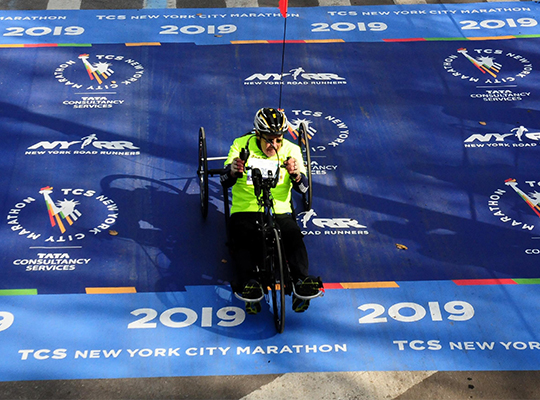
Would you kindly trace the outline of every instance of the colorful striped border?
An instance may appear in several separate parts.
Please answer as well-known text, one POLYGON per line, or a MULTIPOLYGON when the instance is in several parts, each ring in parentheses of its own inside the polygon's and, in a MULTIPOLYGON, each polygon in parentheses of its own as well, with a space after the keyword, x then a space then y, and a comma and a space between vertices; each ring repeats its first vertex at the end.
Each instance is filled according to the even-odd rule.
POLYGON ((9 296, 28 295, 37 295, 38 293, 37 289, 2 289, 4 290, 0 290, 0 296, 9 296))
MULTIPOLYGON (((317 39, 311 40, 307 39, 305 40, 285 40, 285 43, 341 43, 345 43, 345 40, 341 39, 317 39)), ((284 42, 281 40, 240 40, 236 41, 231 41, 230 44, 281 44, 284 42)))
POLYGON ((400 39, 383 39, 384 42, 412 42, 427 41, 427 39, 423 38, 402 38, 400 39))
POLYGON ((399 288, 399 286, 396 282, 390 281, 385 282, 355 282, 333 283, 324 283, 325 290, 332 289, 360 289, 383 288, 399 288))
POLYGON ((138 43, 125 43, 125 46, 129 47, 144 46, 161 46, 161 43, 159 42, 142 42, 138 43))
POLYGON ((133 293, 137 293, 136 288, 134 287, 94 287, 90 288, 86 288, 86 294, 120 294, 133 293))
MULTIPOLYGON (((31 48, 52 47, 92 47, 92 44, 87 44, 65 43, 52 43, 50 44, 0 44, 0 48, 31 48)), ((148 46, 161 46, 161 42, 142 42, 138 43, 125 43, 125 47, 148 46)))
POLYGON ((511 279, 470 279, 452 280, 456 285, 461 286, 486 285, 505 285, 528 284, 540 284, 540 278, 522 278, 524 279, 516 278, 511 279))
POLYGON ((92 44, 59 44, 55 43, 57 44, 0 44, 0 48, 30 48, 51 47, 92 47, 92 44))
MULTIPOLYGON (((502 279, 494 278, 492 279, 466 279, 452 280, 453 283, 460 286, 498 285, 523 285, 540 284, 540 278, 500 278, 502 279)), ((398 288, 400 287, 398 283, 394 281, 383 281, 381 282, 354 282, 332 283, 324 283, 324 287, 326 290, 333 289, 358 289, 381 288, 398 288)))
MULTIPOLYGON (((495 278, 491 279, 461 279, 448 281, 460 286, 474 286, 497 285, 540 285, 540 278, 495 278)), ((377 282, 348 282, 324 283, 324 290, 345 289, 370 289, 393 288, 400 288, 399 282, 394 281, 381 281, 377 282)), ((129 294, 138 293, 135 287, 89 287, 84 289, 86 294, 129 294)), ((0 289, 0 296, 31 295, 38 295, 38 289, 0 289)))
POLYGON ((445 38, 441 37, 437 38, 407 38, 387 39, 383 39, 384 42, 412 42, 435 41, 480 41, 501 40, 505 40, 525 38, 540 38, 540 35, 508 35, 506 36, 498 36, 476 37, 455 37, 445 38))
POLYGON ((518 284, 540 284, 540 278, 529 278, 527 279, 514 279, 512 280, 518 284))
MULTIPOLYGON (((452 280, 453 283, 459 286, 500 285, 523 285, 540 284, 540 278, 503 278, 499 279, 495 278, 493 279, 468 279, 452 280)), ((383 281, 381 282, 353 282, 331 283, 324 283, 324 287, 326 290, 337 289, 358 289, 381 288, 398 288, 400 287, 398 283, 394 281, 383 281)))
MULTIPOLYGON (((540 35, 507 35, 505 36, 470 37, 454 37, 446 38, 442 37, 434 38, 393 38, 383 39, 380 41, 389 43, 404 42, 417 42, 440 41, 480 41, 501 40, 505 40, 525 38, 540 38, 540 35)), ((341 39, 323 39, 311 40, 305 39, 307 40, 286 40, 285 43, 345 43, 345 40, 341 39)), ((280 44, 284 42, 281 40, 240 40, 236 41, 231 41, 230 44, 280 44)))
MULTIPOLYGON (((507 36, 468 37, 454 37, 446 38, 442 37, 434 38, 393 38, 381 39, 382 42, 391 43, 419 42, 436 41, 478 41, 501 40, 519 39, 540 38, 540 35, 509 35, 507 36)), ((92 44, 62 43, 45 43, 43 44, 0 44, 0 49, 5 48, 30 48, 53 47, 92 47, 92 44)), ((285 43, 293 44, 297 43, 310 44, 343 43, 347 42, 343 39, 305 39, 303 40, 285 40, 285 43)), ((283 40, 238 40, 236 41, 230 41, 230 44, 282 44, 283 40)), ((126 47, 147 46, 161 46, 162 42, 142 42, 138 43, 125 43, 126 47)))

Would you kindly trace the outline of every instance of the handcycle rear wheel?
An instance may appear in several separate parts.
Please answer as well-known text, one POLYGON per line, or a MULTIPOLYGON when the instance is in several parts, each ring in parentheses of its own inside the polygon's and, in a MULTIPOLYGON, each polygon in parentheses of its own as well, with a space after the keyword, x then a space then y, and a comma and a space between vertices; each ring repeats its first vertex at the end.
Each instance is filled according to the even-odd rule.
POLYGON ((308 181, 308 192, 303 194, 303 205, 305 211, 309 211, 312 206, 312 198, 313 194, 312 181, 311 164, 311 160, 309 140, 308 136, 307 129, 304 123, 301 123, 298 129, 298 144, 302 151, 303 155, 306 165, 306 169, 308 181))
POLYGON ((284 264, 282 248, 279 232, 274 228, 272 233, 273 237, 272 238, 274 242, 274 251, 271 260, 272 266, 271 270, 273 275, 270 284, 274 321, 277 333, 283 333, 285 322, 285 299, 286 285, 284 269, 284 264))
POLYGON ((202 126, 199 131, 198 156, 198 168, 197 172, 199 184, 200 192, 200 200, 201 212, 203 219, 206 219, 208 212, 209 195, 208 182, 208 161, 207 154, 206 137, 205 132, 202 126))

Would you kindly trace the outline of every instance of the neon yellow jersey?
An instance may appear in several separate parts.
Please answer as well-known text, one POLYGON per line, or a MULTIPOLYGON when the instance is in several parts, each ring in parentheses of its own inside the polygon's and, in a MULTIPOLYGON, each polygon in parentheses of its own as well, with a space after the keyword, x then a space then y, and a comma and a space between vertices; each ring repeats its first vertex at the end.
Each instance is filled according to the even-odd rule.
MULTIPOLYGON (((306 170, 303 161, 301 150, 299 146, 285 139, 283 141, 282 146, 278 154, 271 157, 267 157, 257 144, 257 138, 252 134, 248 134, 235 140, 230 148, 227 160, 225 162, 225 166, 232 163, 233 159, 239 157, 241 149, 244 149, 249 139, 249 149, 250 155, 245 165, 271 164, 270 161, 274 161, 274 166, 281 165, 289 157, 295 158, 300 165, 299 169, 301 173, 306 174, 306 170)), ((244 173, 242 178, 238 178, 232 189, 232 203, 231 214, 239 212, 255 212, 262 211, 259 206, 254 192, 254 188, 250 178, 251 174, 248 170, 248 173, 244 173)), ((274 200, 274 210, 276 214, 292 213, 291 204, 291 194, 292 184, 289 174, 285 168, 280 168, 280 177, 278 185, 270 191, 274 200)))

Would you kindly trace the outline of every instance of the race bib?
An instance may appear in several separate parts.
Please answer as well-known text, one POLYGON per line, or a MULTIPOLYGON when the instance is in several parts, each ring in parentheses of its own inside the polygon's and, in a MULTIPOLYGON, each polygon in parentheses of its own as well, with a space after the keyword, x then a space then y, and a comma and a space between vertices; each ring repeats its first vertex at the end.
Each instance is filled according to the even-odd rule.
MULTIPOLYGON (((247 185, 253 185, 252 174, 252 170, 256 168, 260 170, 263 178, 264 179, 271 177, 275 177, 278 169, 278 161, 276 160, 249 158, 248 162, 247 177, 247 185)), ((280 174, 280 182, 282 179, 282 174, 280 174)))

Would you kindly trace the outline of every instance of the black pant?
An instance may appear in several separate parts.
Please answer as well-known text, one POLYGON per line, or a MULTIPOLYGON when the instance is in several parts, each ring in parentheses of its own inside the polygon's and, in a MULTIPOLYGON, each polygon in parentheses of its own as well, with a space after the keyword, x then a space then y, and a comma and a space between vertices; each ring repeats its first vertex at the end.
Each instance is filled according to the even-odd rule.
MULTIPOLYGON (((262 213, 252 212, 240 212, 231 215, 229 228, 231 249, 235 263, 238 276, 238 282, 232 287, 236 291, 241 291, 245 284, 251 279, 255 279, 256 275, 253 268, 260 262, 262 255, 262 237, 259 228, 262 218, 262 213)), ((289 214, 275 215, 277 224, 280 230, 285 253, 285 257, 288 263, 293 281, 305 278, 308 274, 308 257, 302 234, 300 229, 293 217, 289 214)))

